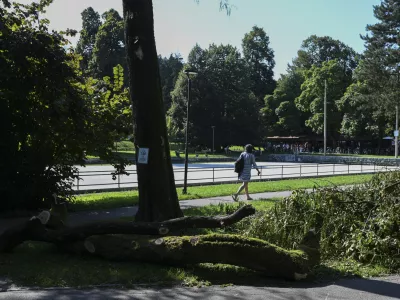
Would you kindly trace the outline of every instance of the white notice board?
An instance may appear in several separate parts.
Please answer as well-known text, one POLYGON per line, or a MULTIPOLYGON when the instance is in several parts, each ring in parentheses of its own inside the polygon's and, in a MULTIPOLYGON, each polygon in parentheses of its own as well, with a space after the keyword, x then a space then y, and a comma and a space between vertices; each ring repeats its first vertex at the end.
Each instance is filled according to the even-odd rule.
POLYGON ((138 159, 137 163, 140 164, 148 164, 149 148, 139 148, 138 153, 138 159))

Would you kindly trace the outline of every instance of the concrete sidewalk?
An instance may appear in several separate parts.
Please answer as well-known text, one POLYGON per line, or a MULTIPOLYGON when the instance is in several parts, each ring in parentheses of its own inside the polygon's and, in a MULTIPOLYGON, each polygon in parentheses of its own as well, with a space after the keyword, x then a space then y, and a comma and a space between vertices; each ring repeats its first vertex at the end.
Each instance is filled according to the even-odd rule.
MULTIPOLYGON (((130 206, 128 207, 114 208, 105 210, 85 211, 70 213, 68 217, 68 224, 75 226, 78 225, 90 222, 118 219, 122 217, 133 217, 137 211, 137 206, 130 206)), ((205 206, 211 204, 216 205, 220 203, 234 203, 234 202, 231 196, 222 196, 218 197, 200 199, 186 200, 179 202, 182 209, 205 206)), ((279 192, 271 192, 251 194, 253 200, 277 198, 286 197, 291 195, 292 191, 281 191, 279 192)), ((27 220, 29 218, 25 217, 24 218, 0 219, 0 234, 5 230, 27 220)), ((245 200, 245 196, 241 195, 238 199, 245 200)))
MULTIPOLYGON (((93 222, 97 221, 117 219, 123 217, 127 217, 136 215, 137 210, 137 206, 132 206, 128 207, 124 207, 106 210, 90 211, 84 211, 75 213, 71 213, 68 218, 68 223, 72 225, 77 225, 89 222, 93 222)), ((184 209, 194 207, 200 207, 210 205, 217 205, 220 203, 235 203, 230 195, 210 198, 198 199, 179 201, 181 209, 184 209)), ((286 197, 291 195, 292 191, 282 191, 278 192, 269 192, 263 193, 251 194, 253 201, 263 199, 279 198, 286 197)), ((238 198, 241 200, 246 200, 245 196, 242 195, 238 198)), ((252 201, 247 201, 250 203, 252 201)))
MULTIPOLYGON (((133 216, 137 213, 137 206, 131 206, 129 207, 125 207, 106 210, 90 211, 84 211, 70 214, 68 222, 72 225, 77 225, 89 222, 104 220, 119 219, 117 218, 133 216)), ((220 196, 218 197, 188 200, 179 201, 181 209, 211 205, 217 205, 220 203, 234 203, 232 196, 220 196)), ((250 194, 253 200, 247 201, 250 205, 252 201, 266 199, 289 197, 293 191, 279 191, 275 192, 269 192, 250 194)), ((345 186, 339 186, 338 188, 344 189, 352 187, 354 185, 349 185, 345 186)), ((242 201, 246 200, 245 195, 241 194, 238 199, 242 201)), ((314 189, 306 189, 307 192, 312 192, 314 189)))

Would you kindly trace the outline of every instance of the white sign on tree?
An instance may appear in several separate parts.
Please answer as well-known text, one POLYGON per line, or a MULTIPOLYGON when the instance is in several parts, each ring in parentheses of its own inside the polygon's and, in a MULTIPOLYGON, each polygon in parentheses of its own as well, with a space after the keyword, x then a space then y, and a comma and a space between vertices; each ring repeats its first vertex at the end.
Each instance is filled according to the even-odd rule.
POLYGON ((149 152, 149 148, 139 148, 138 159, 137 163, 140 164, 148 164, 148 158, 149 152))

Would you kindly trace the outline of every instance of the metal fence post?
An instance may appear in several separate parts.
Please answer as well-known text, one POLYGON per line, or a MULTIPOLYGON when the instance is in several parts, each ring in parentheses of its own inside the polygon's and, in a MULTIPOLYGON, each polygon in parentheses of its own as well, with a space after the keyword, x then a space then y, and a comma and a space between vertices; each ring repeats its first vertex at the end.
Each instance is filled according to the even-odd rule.
POLYGON ((317 176, 319 176, 319 163, 317 163, 317 176))
POLYGON ((350 164, 348 162, 347 166, 348 164, 348 175, 349 173, 349 168, 350 164))
POLYGON ((376 163, 374 161, 374 173, 376 173, 376 163))
POLYGON ((302 176, 302 165, 300 163, 300 179, 302 176))
POLYGON ((120 175, 118 172, 118 188, 120 188, 120 175))
POLYGON ((333 175, 335 175, 335 162, 333 165, 333 175))
POLYGON ((213 169, 213 184, 214 182, 214 177, 215 179, 214 174, 215 168, 213 167, 212 171, 213 169))
POLYGON ((77 178, 77 189, 79 192, 79 180, 80 182, 79 173, 79 169, 77 172, 78 177, 77 178))
POLYGON ((281 165, 281 177, 283 180, 283 165, 281 165))
POLYGON ((363 164, 361 160, 361 173, 363 173, 363 164))

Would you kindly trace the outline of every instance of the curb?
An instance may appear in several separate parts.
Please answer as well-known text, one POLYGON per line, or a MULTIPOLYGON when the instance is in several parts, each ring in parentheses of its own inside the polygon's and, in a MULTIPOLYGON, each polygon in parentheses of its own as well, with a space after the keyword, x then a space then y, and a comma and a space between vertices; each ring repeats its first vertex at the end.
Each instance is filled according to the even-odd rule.
MULTIPOLYGON (((189 158, 188 161, 189 163, 204 162, 234 162, 235 158, 228 157, 214 158, 210 157, 208 158, 204 158, 198 157, 200 158, 189 158)), ((94 158, 96 159, 91 159, 85 160, 85 164, 89 165, 96 164, 110 164, 105 161, 98 159, 94 158)), ((184 163, 186 159, 182 158, 172 157, 171 159, 172 163, 184 163)), ((135 164, 135 159, 126 159, 133 164, 135 164)))

